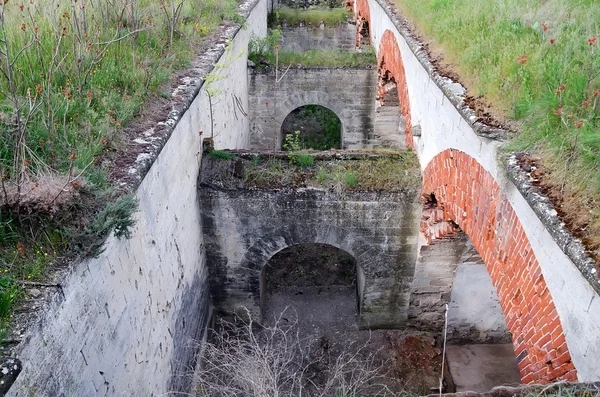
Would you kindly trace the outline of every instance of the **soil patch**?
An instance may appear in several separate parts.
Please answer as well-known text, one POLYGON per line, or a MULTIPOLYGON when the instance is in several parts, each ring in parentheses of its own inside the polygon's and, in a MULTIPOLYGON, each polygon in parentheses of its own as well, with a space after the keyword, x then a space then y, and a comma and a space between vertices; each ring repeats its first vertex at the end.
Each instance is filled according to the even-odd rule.
POLYGON ((583 201, 581 196, 578 193, 564 187, 557 176, 553 174, 551 170, 545 166, 542 159, 529 153, 524 152, 516 154, 516 158, 520 167, 531 176, 533 180, 532 184, 540 189, 541 192, 549 198, 560 219, 565 222, 565 226, 570 233, 581 240, 585 247, 588 255, 593 258, 596 263, 596 269, 600 273, 600 234, 589 229, 593 228, 591 215, 593 208, 597 208, 598 203, 592 200, 583 201))

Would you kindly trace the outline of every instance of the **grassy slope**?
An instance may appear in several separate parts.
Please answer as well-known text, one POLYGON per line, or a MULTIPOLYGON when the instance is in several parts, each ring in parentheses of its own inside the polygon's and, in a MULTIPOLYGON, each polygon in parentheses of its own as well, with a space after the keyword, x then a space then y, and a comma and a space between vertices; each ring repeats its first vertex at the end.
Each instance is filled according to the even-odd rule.
POLYGON ((432 40, 434 50, 441 52, 444 58, 460 76, 472 95, 485 97, 500 116, 512 121, 520 132, 508 146, 508 150, 532 150, 543 159, 547 170, 545 179, 559 196, 564 210, 572 215, 574 225, 590 237, 591 243, 597 248, 600 238, 600 98, 598 91, 600 87, 600 39, 593 41, 600 33, 600 3, 595 0, 549 0, 545 1, 519 0, 496 1, 490 0, 392 0, 411 23, 423 34, 432 40))
MULTIPOLYGON (((69 1, 32 0, 23 2, 11 1, 0 4, 0 37, 7 36, 10 63, 4 55, 6 48, 0 41, 0 171, 3 180, 0 195, 0 325, 11 316, 12 307, 24 296, 21 281, 42 279, 68 248, 81 249, 74 243, 74 237, 94 229, 93 219, 107 214, 100 209, 108 201, 112 201, 110 181, 103 160, 110 161, 110 154, 119 151, 122 146, 122 127, 138 113, 147 100, 161 95, 161 84, 169 80, 174 71, 187 67, 194 55, 194 48, 207 36, 213 33, 224 18, 235 19, 236 0, 208 0, 201 3, 184 2, 172 43, 169 47, 168 20, 158 0, 130 1, 120 0, 110 3, 86 2, 84 22, 82 9, 76 6, 74 13, 69 1), (51 213, 16 213, 14 204, 10 210, 5 205, 5 190, 16 189, 17 181, 39 181, 40 185, 58 175, 77 174, 85 170, 76 182, 82 189, 70 207, 51 213), (8 64, 14 77, 14 96, 10 82, 8 64), (17 108, 21 119, 21 127, 16 122, 17 108), (23 134, 22 144, 18 144, 19 133, 23 134), (104 4, 107 8, 99 9, 97 4, 104 4)), ((101 241, 102 236, 90 235, 91 240, 101 241)))

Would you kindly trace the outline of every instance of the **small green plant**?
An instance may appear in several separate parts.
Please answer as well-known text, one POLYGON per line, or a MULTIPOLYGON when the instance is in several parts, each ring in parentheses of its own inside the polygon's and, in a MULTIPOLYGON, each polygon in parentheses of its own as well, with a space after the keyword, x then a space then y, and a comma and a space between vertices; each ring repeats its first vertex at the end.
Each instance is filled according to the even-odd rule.
POLYGON ((320 184, 322 184, 327 178, 328 174, 326 169, 324 168, 320 167, 316 175, 317 182, 320 184))
POLYGON ((345 173, 343 177, 345 183, 349 186, 355 186, 358 184, 358 180, 357 175, 353 172, 348 172, 350 173, 345 173))
POLYGON ((314 156, 304 153, 299 153, 297 157, 297 163, 301 166, 307 167, 308 166, 312 166, 314 163, 314 156))
POLYGON ((131 229, 135 223, 133 215, 137 210, 138 206, 138 202, 133 194, 129 194, 120 197, 116 200, 106 205, 95 217, 91 225, 81 232, 70 230, 71 249, 85 256, 89 256, 96 257, 103 252, 102 246, 105 240, 109 235, 111 231, 114 231, 114 236, 118 238, 131 238, 131 229))
POLYGON ((296 163, 298 159, 298 153, 297 153, 300 149, 300 131, 296 131, 292 134, 286 134, 285 139, 283 145, 284 150, 288 151, 288 157, 290 164, 296 163))
POLYGON ((12 276, 8 275, 0 276, 0 318, 4 319, 7 318, 11 315, 12 309, 14 306, 23 295, 22 287, 20 285, 12 276))
POLYGON ((212 150, 210 153, 211 157, 216 159, 231 160, 236 159, 235 155, 232 154, 228 152, 219 150, 212 150))
POLYGON ((262 60, 266 59, 273 63, 274 63, 274 54, 275 48, 281 41, 282 37, 282 33, 280 29, 270 29, 266 37, 261 39, 253 35, 249 43, 248 50, 248 59, 255 63, 256 65, 260 65, 262 60))

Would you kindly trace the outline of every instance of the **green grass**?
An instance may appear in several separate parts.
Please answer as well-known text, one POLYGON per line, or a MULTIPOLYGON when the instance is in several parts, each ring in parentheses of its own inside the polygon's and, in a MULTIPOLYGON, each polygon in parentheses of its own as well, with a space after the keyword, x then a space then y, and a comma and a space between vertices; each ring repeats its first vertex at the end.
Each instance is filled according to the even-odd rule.
POLYGON ((214 158, 219 159, 231 160, 235 159, 235 155, 232 154, 228 152, 219 150, 213 150, 211 151, 210 152, 210 156, 214 158))
POLYGON ((290 7, 280 7, 276 13, 279 24, 285 21, 288 26, 298 26, 301 22, 308 26, 319 26, 320 22, 323 21, 326 27, 331 27, 336 26, 343 22, 347 22, 347 13, 345 8, 319 9, 313 9, 307 10, 288 8, 290 7))
POLYGON ((515 0, 503 2, 488 0, 393 0, 401 11, 421 33, 433 39, 432 50, 439 51, 459 75, 472 96, 482 96, 493 105, 492 112, 510 123, 518 132, 506 149, 510 151, 531 150, 541 157, 548 168, 546 178, 561 191, 567 201, 578 202, 584 209, 570 211, 591 213, 583 223, 592 225, 585 233, 600 235, 600 137, 600 55, 600 3, 592 0, 549 0, 542 2, 515 0), (587 41, 598 36, 598 41, 587 41))
POLYGON ((330 189, 331 188, 346 190, 367 191, 394 191, 417 190, 421 187, 421 178, 418 160, 414 153, 408 152, 404 153, 398 153, 393 157, 382 157, 374 159, 348 160, 314 160, 313 164, 299 165, 295 162, 291 163, 285 159, 275 158, 262 158, 257 162, 247 162, 245 167, 244 182, 246 187, 264 188, 268 189, 282 187, 301 187, 310 186, 330 189))
MULTIPOLYGON (((366 47, 363 52, 346 51, 339 49, 317 50, 310 50, 302 52, 287 51, 283 50, 279 52, 279 63, 283 66, 294 64, 309 67, 367 67, 376 65, 376 56, 374 51, 371 47, 366 47)), ((274 64, 274 57, 272 61, 274 64)))
POLYGON ((298 165, 305 167, 312 166, 314 163, 314 158, 312 155, 304 153, 299 153, 297 157, 297 161, 298 165))

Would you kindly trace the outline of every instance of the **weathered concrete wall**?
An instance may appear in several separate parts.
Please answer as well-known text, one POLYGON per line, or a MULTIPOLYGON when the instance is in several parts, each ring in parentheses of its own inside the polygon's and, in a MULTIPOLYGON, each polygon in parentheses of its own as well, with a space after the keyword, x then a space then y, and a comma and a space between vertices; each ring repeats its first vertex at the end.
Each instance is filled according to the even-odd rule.
POLYGON ((350 51, 354 50, 355 46, 356 25, 348 23, 342 23, 338 26, 312 27, 302 27, 286 28, 282 29, 283 37, 281 45, 282 50, 286 50, 298 52, 303 52, 309 50, 325 50, 333 48, 350 51))
POLYGON ((333 111, 340 118, 342 125, 342 148, 347 149, 356 149, 364 147, 369 142, 373 140, 377 77, 374 69, 310 68, 291 68, 279 84, 277 90, 277 101, 275 105, 275 73, 249 73, 249 77, 251 149, 280 149, 282 144, 281 135, 281 126, 285 118, 296 108, 310 104, 321 105, 333 111))
POLYGON ((484 264, 473 262, 462 262, 457 268, 452 291, 448 314, 448 341, 453 344, 470 343, 492 344, 505 343, 510 343, 512 339, 506 324, 506 320, 500 306, 499 300, 491 278, 484 264))
MULTIPOLYGON (((189 374, 195 363, 197 349, 190 343, 202 339, 209 311, 209 300, 200 210, 196 186, 202 149, 202 139, 210 129, 209 105, 206 92, 195 89, 186 113, 172 121, 175 126, 169 139, 136 190, 139 206, 132 238, 128 240, 107 239, 104 253, 97 258, 78 264, 65 280, 61 280, 63 295, 58 295, 39 325, 29 331, 19 349, 19 356, 23 363, 23 371, 9 392, 8 396, 72 396, 119 395, 139 396, 162 395, 170 391, 188 391, 190 383, 189 374)), ((245 80, 246 57, 242 56, 233 61, 228 56, 246 48, 251 33, 266 35, 266 0, 243 5, 252 12, 247 22, 248 28, 238 32, 229 51, 222 57, 220 72, 227 76, 238 76, 216 82, 224 97, 214 100, 215 138, 218 147, 245 146, 248 141, 248 122, 244 117, 234 116, 230 94, 240 95, 242 102, 247 103, 245 80)), ((217 58, 226 41, 224 36, 206 56, 217 58)))
POLYGON ((452 344, 494 344, 511 342, 511 335, 507 327, 505 318, 500 306, 496 290, 481 258, 467 237, 461 233, 454 233, 437 240, 431 244, 422 246, 415 270, 415 275, 411 290, 411 302, 409 310, 408 324, 413 328, 435 332, 443 332, 445 321, 445 306, 448 305, 447 341, 452 344))
POLYGON ((483 126, 464 103, 462 87, 437 74, 421 44, 412 38, 387 4, 380 0, 358 1, 357 6, 369 9, 357 10, 357 15, 368 16, 372 43, 378 51, 378 59, 385 58, 387 69, 394 74, 397 81, 402 113, 407 124, 407 144, 413 145, 420 159, 425 175, 424 194, 434 193, 437 200, 436 207, 424 221, 424 230, 432 239, 454 231, 448 220, 453 220, 467 233, 481 254, 496 286, 513 340, 523 381, 529 382, 565 379, 595 380, 600 378, 600 363, 597 359, 600 347, 600 300, 593 279, 588 280, 585 268, 580 266, 576 255, 569 251, 569 245, 575 247, 574 239, 566 239, 564 244, 550 233, 546 226, 558 227, 560 223, 551 211, 546 211, 544 222, 513 183, 506 178, 506 173, 497 159, 497 151, 504 132, 483 126))
POLYGON ((203 183, 199 191, 201 202, 208 265, 210 269, 210 285, 215 307, 219 310, 231 312, 241 305, 248 307, 254 314, 260 315, 260 280, 262 268, 273 255, 291 245, 310 243, 324 243, 340 248, 354 256, 362 272, 361 280, 359 325, 364 327, 383 328, 402 326, 407 317, 410 285, 413 277, 417 251, 418 219, 421 209, 415 192, 400 193, 334 192, 314 189, 280 190, 272 191, 239 189, 226 190, 203 183))

